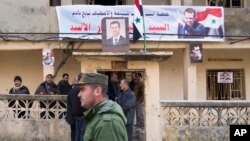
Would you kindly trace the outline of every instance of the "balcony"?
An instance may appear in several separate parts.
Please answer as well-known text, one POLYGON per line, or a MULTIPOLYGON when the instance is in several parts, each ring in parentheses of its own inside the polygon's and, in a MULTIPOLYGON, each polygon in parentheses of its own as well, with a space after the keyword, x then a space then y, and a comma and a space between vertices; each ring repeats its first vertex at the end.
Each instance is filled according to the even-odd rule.
POLYGON ((0 140, 13 141, 19 140, 32 141, 34 140, 39 141, 46 141, 50 140, 55 141, 70 141, 70 129, 69 125, 65 122, 66 110, 66 102, 67 96, 57 95, 51 96, 17 95, 0 95, 0 127, 1 125, 0 134, 0 140))
POLYGON ((230 134, 229 133, 229 125, 250 125, 250 101, 171 101, 161 100, 162 109, 163 131, 163 138, 166 140, 177 141, 182 140, 205 141, 229 141, 230 134))

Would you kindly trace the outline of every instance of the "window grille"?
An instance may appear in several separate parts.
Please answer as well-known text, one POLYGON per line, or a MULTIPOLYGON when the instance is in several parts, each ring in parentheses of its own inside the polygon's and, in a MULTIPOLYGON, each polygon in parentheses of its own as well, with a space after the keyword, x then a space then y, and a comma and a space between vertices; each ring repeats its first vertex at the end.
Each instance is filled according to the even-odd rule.
POLYGON ((245 100, 245 91, 244 74, 244 70, 242 69, 236 70, 208 70, 207 73, 207 99, 210 100, 245 100), (233 72, 233 83, 218 83, 217 80, 218 78, 217 73, 220 72, 233 72))
POLYGON ((243 4, 244 0, 207 0, 207 5, 210 6, 221 6, 227 8, 243 8, 244 6, 243 4))

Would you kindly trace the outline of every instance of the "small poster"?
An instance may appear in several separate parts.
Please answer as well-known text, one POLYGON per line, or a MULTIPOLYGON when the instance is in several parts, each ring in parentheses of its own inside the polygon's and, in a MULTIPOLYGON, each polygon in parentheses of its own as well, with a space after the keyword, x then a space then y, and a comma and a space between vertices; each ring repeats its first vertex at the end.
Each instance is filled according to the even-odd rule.
POLYGON ((217 76, 219 76, 217 78, 219 79, 217 80, 219 84, 220 83, 233 83, 233 72, 218 72, 217 76))
POLYGON ((190 57, 191 63, 202 63, 203 61, 202 48, 202 44, 200 43, 191 43, 190 46, 190 57))
POLYGON ((43 56, 42 60, 43 66, 53 66, 54 64, 55 59, 51 49, 43 49, 42 56, 43 56))

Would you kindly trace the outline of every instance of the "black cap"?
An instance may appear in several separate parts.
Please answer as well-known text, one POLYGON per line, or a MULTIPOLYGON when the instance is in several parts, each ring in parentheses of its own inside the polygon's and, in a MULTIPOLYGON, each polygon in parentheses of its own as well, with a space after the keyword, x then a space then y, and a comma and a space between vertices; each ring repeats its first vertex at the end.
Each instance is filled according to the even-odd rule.
POLYGON ((22 82, 22 80, 20 76, 15 76, 14 81, 18 80, 22 82))

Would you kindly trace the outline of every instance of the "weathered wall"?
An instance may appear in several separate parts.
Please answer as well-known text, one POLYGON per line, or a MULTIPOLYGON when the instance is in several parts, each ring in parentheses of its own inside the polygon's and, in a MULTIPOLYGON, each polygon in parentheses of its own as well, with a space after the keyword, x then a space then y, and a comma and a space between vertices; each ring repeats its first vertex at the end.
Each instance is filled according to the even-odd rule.
MULTIPOLYGON (((19 75, 22 77, 23 81, 23 85, 26 85, 29 89, 31 94, 34 94, 35 91, 38 86, 43 80, 43 76, 42 55, 42 50, 38 50, 22 51, 18 50, 20 51, 0 51, 0 85, 0 93, 8 93, 11 87, 13 87, 13 80, 15 75, 19 75)), ((70 82, 72 81, 74 77, 78 75, 80 71, 80 63, 76 61, 73 57, 70 57, 68 61, 66 63, 60 70, 55 80, 56 85, 60 79, 61 81, 62 77, 62 73, 69 73, 70 77, 70 82)), ((61 59, 65 56, 62 51, 63 50, 54 50, 55 58, 55 66, 59 66, 58 65, 61 59)))
POLYGON ((183 50, 181 49, 176 49, 174 50, 173 51, 173 56, 171 57, 167 60, 163 62, 160 62, 160 98, 163 99, 183 99, 183 62, 183 50))
POLYGON ((70 127, 68 123, 63 119, 59 120, 2 120, 1 118, 0 123, 0 140, 3 141, 69 141, 70 139, 70 127))
MULTIPOLYGON (((246 49, 234 49, 230 50, 216 49, 203 49, 203 63, 196 63, 197 71, 197 96, 193 99, 202 100, 206 100, 207 90, 206 91, 207 85, 206 71, 209 69, 244 69, 245 74, 246 94, 246 99, 250 100, 250 87, 246 84, 250 84, 250 55, 249 57, 250 51, 246 49), (230 59, 241 59, 244 61, 207 61, 213 58, 230 59)), ((183 89, 184 91, 183 84, 183 50, 179 48, 179 50, 175 49, 173 55, 170 59, 160 63, 160 93, 161 99, 176 99, 180 100, 183 99, 183 89)))
POLYGON ((250 58, 249 53, 250 55, 250 50, 245 49, 241 49, 225 50, 218 49, 216 50, 205 50, 203 56, 204 54, 204 62, 200 64, 197 64, 198 80, 197 84, 198 90, 198 92, 197 99, 201 100, 202 99, 206 100, 206 71, 209 69, 244 69, 245 71, 245 75, 246 93, 246 97, 248 101, 250 97, 250 89, 248 86, 249 83, 250 85, 250 58), (241 59, 244 61, 208 61, 209 58, 214 58, 233 59, 241 59))

